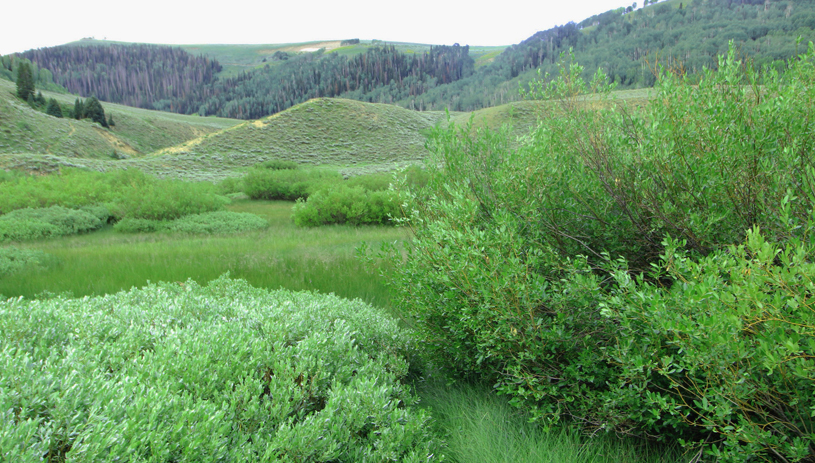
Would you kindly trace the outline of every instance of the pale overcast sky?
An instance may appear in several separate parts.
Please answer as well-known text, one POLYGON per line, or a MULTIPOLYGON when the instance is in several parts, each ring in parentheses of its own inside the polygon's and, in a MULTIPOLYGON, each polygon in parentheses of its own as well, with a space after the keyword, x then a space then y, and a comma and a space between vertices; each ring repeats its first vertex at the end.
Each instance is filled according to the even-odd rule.
POLYGON ((42 0, 33 2, 9 1, 3 8, 3 24, 0 28, 0 55, 67 43, 85 37, 131 42, 173 44, 214 44, 218 43, 269 44, 355 38, 432 44, 507 45, 518 43, 539 31, 572 21, 578 22, 592 15, 632 4, 621 0, 539 1, 498 0, 489 2, 412 0, 396 2, 367 0, 241 1, 200 1, 142 0, 126 2, 111 0, 42 0))

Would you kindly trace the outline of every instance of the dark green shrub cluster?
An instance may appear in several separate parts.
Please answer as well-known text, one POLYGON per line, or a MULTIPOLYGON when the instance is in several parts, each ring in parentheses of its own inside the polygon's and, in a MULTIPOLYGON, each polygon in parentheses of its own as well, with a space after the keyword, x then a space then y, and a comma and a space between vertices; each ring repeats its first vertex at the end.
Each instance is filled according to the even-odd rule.
POLYGON ((273 159, 262 162, 253 167, 258 168, 272 170, 293 170, 299 168, 299 164, 296 162, 277 159, 273 159))
POLYGON ((114 224, 113 229, 118 232, 125 233, 151 233, 166 229, 166 222, 164 221, 136 218, 124 218, 114 224))
POLYGON ((43 251, 37 250, 22 249, 11 246, 0 248, 0 277, 19 271, 25 268, 39 265, 43 263, 47 260, 47 256, 43 251))
POLYGON ((388 224, 391 216, 396 216, 399 211, 398 202, 398 194, 394 191, 370 191, 358 186, 354 187, 343 184, 338 184, 317 191, 310 195, 307 201, 299 200, 292 209, 292 219, 297 226, 315 226, 331 224, 344 224, 361 225, 388 224))
POLYGON ((263 218, 251 213, 242 213, 227 211, 217 211, 205 213, 188 215, 178 219, 167 221, 132 218, 125 218, 114 225, 114 230, 126 233, 138 233, 164 231, 180 233, 201 234, 227 234, 264 229, 268 227, 268 222, 263 218))
POLYGON ((810 461, 815 459, 815 398, 815 303, 812 283, 815 279, 815 161, 810 152, 815 143, 815 51, 812 47, 781 74, 769 69, 758 72, 731 54, 721 57, 719 67, 692 83, 667 73, 660 75, 651 104, 632 110, 607 98, 610 87, 600 72, 590 84, 581 79, 581 67, 568 63, 557 80, 532 86, 530 95, 553 99, 537 128, 514 147, 508 131, 438 130, 433 134, 428 191, 409 196, 410 212, 405 221, 415 233, 405 262, 399 250, 393 250, 397 304, 421 320, 427 349, 458 373, 484 378, 545 424, 571 418, 589 428, 682 442, 686 447, 726 461, 810 461))
POLYGON ((15 241, 23 241, 82 233, 98 229, 104 224, 99 218, 90 212, 83 210, 70 209, 58 206, 53 206, 48 208, 32 209, 20 209, 0 216, 0 242, 15 241))
POLYGON ((307 198, 311 193, 326 185, 341 182, 343 178, 338 172, 324 169, 278 169, 254 168, 249 171, 243 179, 244 191, 251 199, 280 200, 288 200, 292 201, 303 198, 307 198))
POLYGON ((223 461, 376 462, 389 461, 422 462, 443 460, 438 439, 430 432, 427 413, 415 406, 416 400, 403 382, 407 377, 411 355, 417 351, 411 336, 379 311, 359 301, 344 300, 334 296, 255 289, 244 282, 222 278, 202 287, 194 282, 158 284, 111 295, 79 299, 53 298, 36 302, 17 299, 0 302, 0 438, 0 453, 7 461, 131 461, 182 462, 223 461))
POLYGON ((30 208, 41 208, 53 206, 60 206, 74 208, 101 203, 108 203, 114 200, 119 190, 125 188, 137 179, 144 175, 133 170, 104 173, 71 169, 66 169, 61 174, 41 176, 16 176, 6 181, 0 183, 0 213, 4 214, 17 209, 30 208))
POLYGON ((25 176, 0 183, 0 213, 8 213, 16 209, 60 206, 72 208, 93 207, 92 212, 104 221, 101 205, 105 205, 109 214, 118 220, 126 217, 156 220, 170 220, 187 215, 220 210, 229 200, 216 193, 215 187, 211 184, 158 179, 134 169, 104 173, 69 169, 59 174, 44 176, 25 176))
POLYGON ((143 184, 122 191, 120 195, 112 206, 114 214, 117 218, 127 217, 132 218, 156 220, 173 220, 188 215, 220 210, 229 200, 214 193, 214 185, 201 182, 195 183, 172 180, 151 179, 143 184))
POLYGON ((340 184, 331 184, 312 193, 307 200, 299 200, 293 209, 292 219, 298 226, 315 226, 333 224, 372 225, 392 224, 391 218, 400 216, 401 210, 400 191, 416 190, 425 187, 430 175, 419 166, 412 166, 396 173, 383 173, 369 174, 353 177, 340 184))
POLYGON ((242 178, 236 177, 229 177, 222 180, 216 184, 216 190, 218 194, 225 195, 230 195, 238 193, 243 193, 244 189, 243 182, 242 178))

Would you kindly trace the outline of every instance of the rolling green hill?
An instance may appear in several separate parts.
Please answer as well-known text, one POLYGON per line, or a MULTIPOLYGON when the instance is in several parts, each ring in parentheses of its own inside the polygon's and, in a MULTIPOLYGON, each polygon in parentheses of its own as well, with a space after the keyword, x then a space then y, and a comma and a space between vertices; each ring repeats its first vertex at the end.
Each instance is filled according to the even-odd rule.
MULTIPOLYGON (((117 121, 116 132, 120 125, 175 126, 178 132, 185 128, 181 121, 211 122, 211 126, 188 125, 186 131, 201 131, 201 136, 185 138, 182 143, 160 147, 147 155, 114 161, 107 153, 114 148, 98 139, 105 130, 87 122, 53 119, 52 124, 38 133, 47 139, 36 141, 30 137, 32 145, 44 145, 47 141, 48 131, 66 130, 59 124, 86 130, 89 138, 100 142, 99 156, 78 157, 71 153, 62 155, 46 150, 10 151, 0 155, 0 168, 47 172, 64 167, 77 167, 103 171, 118 168, 137 168, 161 177, 173 177, 202 180, 217 180, 242 174, 248 167, 270 159, 287 160, 309 165, 330 166, 347 175, 376 171, 386 171, 422 161, 426 154, 426 135, 434 126, 448 123, 447 113, 435 111, 416 112, 393 105, 365 103, 352 100, 319 98, 309 101, 272 116, 253 121, 238 121, 186 116, 108 105, 117 121), (150 123, 139 119, 149 117, 150 123), (219 125, 222 130, 214 131, 219 125)), ((509 104, 471 112, 450 112, 448 120, 460 126, 471 120, 476 127, 498 127, 509 123, 517 135, 524 135, 551 102, 520 101, 509 104)), ((647 97, 646 89, 615 92, 618 100, 636 104, 647 97)), ((18 111, 31 117, 39 114, 22 104, 18 111)), ((28 123, 26 118, 19 118, 9 121, 15 128, 28 123)), ((11 104, 6 97, 0 103, 11 104)))
POLYGON ((391 105, 363 103, 352 100, 317 98, 272 116, 244 123, 219 133, 199 138, 178 146, 161 150, 155 154, 174 154, 187 153, 197 155, 251 155, 316 164, 349 165, 412 161, 422 159, 424 150, 424 137, 421 132, 444 120, 444 112, 415 112, 391 105))
MULTIPOLYGON (((56 118, 35 110, 15 97, 15 83, 0 79, 0 154, 32 154, 71 157, 110 159, 114 152, 127 157, 136 157, 238 124, 240 121, 221 118, 206 118, 146 110, 102 102, 106 113, 113 116, 117 126, 109 130, 87 120, 78 121, 70 118, 56 118)), ((47 98, 54 98, 62 105, 72 105, 77 96, 46 92, 42 94, 47 98)))

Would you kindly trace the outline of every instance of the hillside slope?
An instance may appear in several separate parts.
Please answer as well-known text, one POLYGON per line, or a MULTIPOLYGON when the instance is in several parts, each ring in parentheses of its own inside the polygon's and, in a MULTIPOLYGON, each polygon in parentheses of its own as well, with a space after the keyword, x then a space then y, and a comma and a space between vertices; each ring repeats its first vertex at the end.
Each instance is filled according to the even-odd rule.
POLYGON ((229 156, 291 160, 302 163, 348 166, 416 161, 423 158, 425 138, 422 132, 445 120, 443 112, 415 112, 391 105, 366 103, 343 99, 318 98, 296 106, 275 115, 242 124, 218 133, 192 140, 184 144, 159 151, 155 155, 184 154, 201 156, 219 154, 229 156))
MULTIPOLYGON (((116 126, 108 130, 87 120, 78 121, 70 118, 56 118, 33 109, 15 97, 15 83, 0 79, 0 153, 11 154, 46 154, 69 157, 110 158, 114 152, 130 157, 136 157, 238 124, 237 120, 218 118, 206 118, 132 108, 125 106, 102 102, 106 114, 113 116, 116 126)), ((64 95, 45 91, 43 95, 47 98, 55 98, 61 105, 72 105, 77 97, 73 95, 64 95)))
MULTIPOLYGON (((309 165, 333 167, 345 175, 376 171, 386 171, 422 161, 428 155, 425 146, 428 133, 437 125, 445 126, 449 122, 462 126, 471 121, 476 128, 485 127, 495 128, 509 124, 516 135, 524 135, 535 125, 538 116, 553 103, 537 101, 521 101, 471 112, 420 112, 408 110, 394 105, 367 103, 352 100, 320 98, 311 100, 272 116, 257 120, 243 122, 205 118, 191 118, 214 123, 211 128, 221 123, 227 128, 190 139, 177 145, 166 147, 146 156, 114 161, 108 156, 89 158, 25 154, 0 154, 0 168, 12 168, 39 171, 52 171, 66 166, 105 171, 110 169, 137 168, 157 176, 213 181, 241 175, 248 167, 270 159, 287 160, 309 165)), ((615 99, 628 104, 641 104, 648 96, 648 90, 615 91, 615 99)), ((153 124, 168 123, 176 118, 186 120, 192 117, 127 108, 132 112, 152 115, 153 124)), ((90 124, 73 121, 74 126, 87 125, 97 132, 104 130, 90 124)), ((194 125, 193 130, 204 130, 194 125)), ((124 117, 114 112, 116 118, 124 117)))

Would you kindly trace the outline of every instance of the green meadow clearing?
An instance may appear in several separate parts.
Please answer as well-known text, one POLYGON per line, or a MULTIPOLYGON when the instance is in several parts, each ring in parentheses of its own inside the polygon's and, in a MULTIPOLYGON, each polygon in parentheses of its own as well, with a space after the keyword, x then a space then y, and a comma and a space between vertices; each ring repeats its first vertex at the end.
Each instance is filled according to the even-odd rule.
POLYGON ((230 236, 188 236, 166 233, 124 234, 115 232, 111 227, 90 234, 66 237, 29 244, 28 248, 44 251, 51 258, 41 266, 5 277, 0 282, 0 293, 10 297, 22 296, 30 298, 47 291, 53 293, 69 293, 75 296, 99 295, 145 285, 149 281, 168 281, 181 282, 192 279, 203 284, 227 272, 234 278, 241 278, 258 287, 298 290, 315 290, 350 298, 359 298, 376 305, 387 305, 387 293, 378 279, 373 277, 355 257, 355 249, 362 241, 377 246, 384 241, 402 241, 406 236, 405 230, 392 227, 366 227, 336 226, 306 229, 295 227, 290 220, 292 202, 240 200, 228 206, 229 210, 252 213, 267 219, 271 226, 265 230, 230 236))

